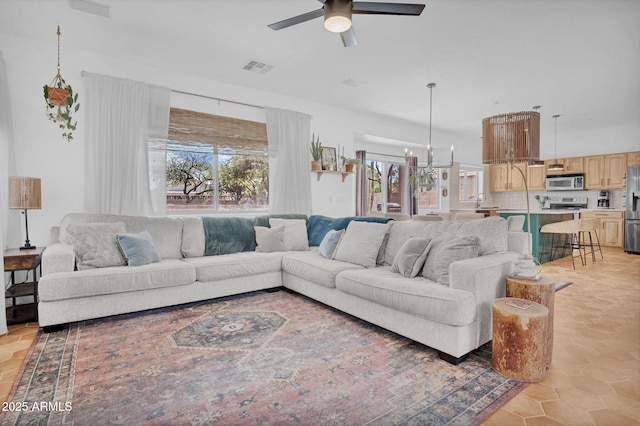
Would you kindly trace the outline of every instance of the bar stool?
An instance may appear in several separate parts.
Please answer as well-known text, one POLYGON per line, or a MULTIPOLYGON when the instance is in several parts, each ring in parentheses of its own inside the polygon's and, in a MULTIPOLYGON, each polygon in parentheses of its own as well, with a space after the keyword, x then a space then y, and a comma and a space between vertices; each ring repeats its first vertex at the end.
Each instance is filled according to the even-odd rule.
POLYGON ((542 261, 542 256, 546 254, 550 254, 550 260, 554 260, 555 255, 562 249, 562 257, 566 256, 566 251, 569 250, 571 255, 573 268, 575 269, 574 257, 580 257, 582 266, 585 266, 587 261, 587 254, 591 254, 593 263, 595 260, 595 252, 599 251, 603 260, 603 255, 599 241, 598 232, 601 221, 598 217, 593 219, 576 219, 568 221, 558 222, 545 225, 541 228, 540 232, 545 240, 540 247, 538 256, 542 261), (549 245, 546 245, 547 235, 550 235, 551 241, 549 245), (593 239, 594 235, 597 248, 595 248, 593 239), (574 255, 575 250, 578 250, 578 255, 574 255))

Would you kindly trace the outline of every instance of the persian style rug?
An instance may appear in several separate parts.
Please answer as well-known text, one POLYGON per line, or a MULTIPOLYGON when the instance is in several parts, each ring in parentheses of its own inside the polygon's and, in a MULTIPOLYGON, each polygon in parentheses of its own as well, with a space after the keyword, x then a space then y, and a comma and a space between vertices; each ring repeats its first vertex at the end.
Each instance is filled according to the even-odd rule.
POLYGON ((490 344, 473 352, 465 362, 455 366, 439 359, 436 351, 340 312, 302 296, 285 291, 252 293, 187 305, 76 323, 61 331, 37 336, 11 399, 12 409, 0 413, 0 424, 61 424, 90 425, 110 424, 195 425, 287 424, 314 425, 472 425, 480 423, 524 388, 527 384, 507 379, 490 368, 490 344))

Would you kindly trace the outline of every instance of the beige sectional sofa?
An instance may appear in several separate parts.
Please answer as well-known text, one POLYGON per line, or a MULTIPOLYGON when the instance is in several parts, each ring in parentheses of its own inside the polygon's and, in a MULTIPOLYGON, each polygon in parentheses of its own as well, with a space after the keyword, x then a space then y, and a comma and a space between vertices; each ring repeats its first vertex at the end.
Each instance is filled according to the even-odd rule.
MULTIPOLYGON (((202 218, 155 218, 75 213, 64 217, 60 225, 52 230, 52 242, 43 253, 38 307, 40 324, 46 331, 66 323, 210 299, 253 291, 284 287, 434 348, 449 362, 459 362, 466 354, 491 340, 491 306, 494 299, 505 296, 505 278, 513 270, 513 260, 526 250, 528 233, 508 231, 506 220, 497 217, 467 222, 392 221, 387 224, 342 220, 346 227, 332 259, 321 256, 316 248, 263 252, 260 241, 256 250, 214 255, 205 255, 213 250, 202 218), (90 234, 109 224, 123 228, 129 234, 148 230, 161 261, 138 266, 119 265, 87 268, 79 263, 88 260, 78 255, 78 237, 86 242, 100 244, 109 238, 90 234), (429 248, 415 264, 413 270, 423 268, 417 262, 432 263, 439 275, 430 279, 420 275, 410 278, 397 271, 397 262, 408 240, 423 239, 429 248), (473 255, 459 261, 456 246, 446 247, 452 241, 471 238, 477 243, 473 255), (375 246, 374 266, 362 260, 363 252, 372 253, 375 246), (367 250, 342 250, 349 244, 359 244, 367 250), (372 241, 370 234, 379 235, 372 241)), ((311 216, 305 219, 309 241, 315 245, 327 229, 318 229, 318 223, 331 227, 331 221, 311 216)), ((282 227, 272 227, 273 234, 282 227)))

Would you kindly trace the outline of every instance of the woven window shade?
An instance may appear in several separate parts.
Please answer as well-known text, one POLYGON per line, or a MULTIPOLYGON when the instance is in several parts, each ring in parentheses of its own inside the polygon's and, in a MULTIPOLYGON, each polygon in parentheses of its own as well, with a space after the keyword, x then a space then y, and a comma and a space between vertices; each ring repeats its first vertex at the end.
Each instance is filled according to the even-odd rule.
POLYGON ((170 112, 169 133, 169 140, 177 141, 183 144, 202 145, 210 145, 218 149, 222 153, 265 154, 268 146, 266 125, 262 123, 176 108, 171 108, 170 112))
POLYGON ((482 126, 482 164, 495 164, 511 162, 533 162, 539 160, 540 113, 532 111, 524 111, 497 115, 483 119, 482 126))

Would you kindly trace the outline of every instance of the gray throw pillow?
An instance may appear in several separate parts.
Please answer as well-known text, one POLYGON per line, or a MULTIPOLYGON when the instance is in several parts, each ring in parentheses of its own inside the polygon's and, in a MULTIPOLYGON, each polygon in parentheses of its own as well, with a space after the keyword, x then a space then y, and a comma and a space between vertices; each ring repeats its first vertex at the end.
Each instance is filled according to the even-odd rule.
POLYGON ((421 271, 427 256, 427 248, 431 240, 430 238, 414 237, 408 239, 395 256, 394 261, 391 267, 391 271, 398 273, 406 277, 412 278, 417 276, 421 271))
POLYGON ((116 234, 122 234, 126 232, 125 226, 123 222, 117 222, 113 223, 83 223, 69 224, 66 229, 67 235, 76 256, 76 265, 78 270, 115 266, 125 266, 126 262, 120 251, 116 238, 116 234))
POLYGON ((378 254, 389 226, 386 224, 367 222, 351 221, 348 226, 339 243, 334 254, 334 259, 342 261, 357 264, 366 267, 375 267, 378 254))
POLYGON ((121 251, 127 261, 128 266, 140 266, 152 263, 159 262, 160 258, 154 246, 151 234, 147 231, 142 231, 138 233, 117 234, 116 237, 121 251))
POLYGON ((447 233, 440 236, 431 241, 427 249, 427 257, 422 271, 422 275, 429 280, 448 286, 449 284, 449 265, 456 261, 477 257, 479 252, 480 246, 479 238, 475 235, 455 236, 447 233))
POLYGON ((318 248, 318 253, 324 257, 330 259, 332 259, 336 248, 340 239, 345 231, 343 230, 329 230, 325 235, 318 248))
POLYGON ((284 226, 273 227, 271 228, 259 226, 255 226, 256 242, 256 252, 277 252, 286 251, 285 242, 285 230, 284 226))

